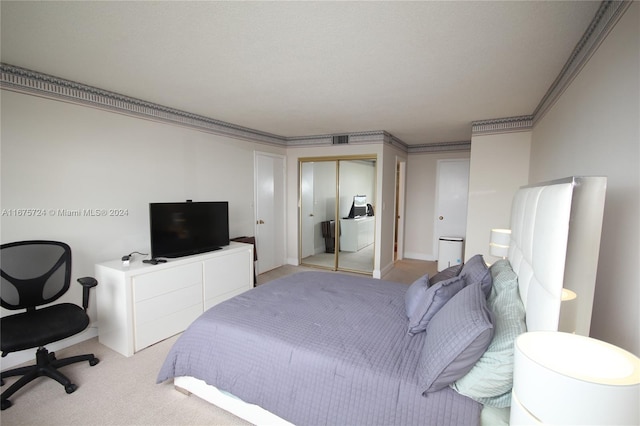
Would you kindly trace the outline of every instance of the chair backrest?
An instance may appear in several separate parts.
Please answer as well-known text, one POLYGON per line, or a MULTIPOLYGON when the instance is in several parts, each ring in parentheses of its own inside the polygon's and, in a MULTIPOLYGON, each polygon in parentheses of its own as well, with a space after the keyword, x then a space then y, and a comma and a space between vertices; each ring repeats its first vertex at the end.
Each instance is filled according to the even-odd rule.
POLYGON ((71 249, 66 243, 53 241, 33 240, 8 243, 0 246, 0 263, 1 281, 0 298, 2 307, 12 310, 23 309, 32 310, 36 307, 54 301, 64 294, 70 286, 71 270, 71 249))

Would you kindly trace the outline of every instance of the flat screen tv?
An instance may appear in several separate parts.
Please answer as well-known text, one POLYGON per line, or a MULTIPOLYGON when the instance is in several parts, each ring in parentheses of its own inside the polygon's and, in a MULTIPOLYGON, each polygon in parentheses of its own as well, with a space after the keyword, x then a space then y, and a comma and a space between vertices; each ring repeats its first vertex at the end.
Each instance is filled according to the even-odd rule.
POLYGON ((224 201, 214 202, 188 202, 166 203, 149 203, 150 221, 151 253, 152 258, 172 258, 218 250, 223 246, 229 245, 229 227, 228 202, 224 201))

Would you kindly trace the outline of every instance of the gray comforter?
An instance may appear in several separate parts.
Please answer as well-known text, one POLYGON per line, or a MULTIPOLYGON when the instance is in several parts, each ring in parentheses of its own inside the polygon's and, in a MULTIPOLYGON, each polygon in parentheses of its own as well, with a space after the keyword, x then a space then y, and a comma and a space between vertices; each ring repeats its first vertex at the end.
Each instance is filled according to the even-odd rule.
POLYGON ((192 324, 177 341, 166 358, 157 379, 159 383, 177 376, 193 376, 267 410, 297 425, 479 425, 481 405, 449 388, 423 396, 419 389, 416 368, 425 333, 408 336, 404 300, 406 285, 362 277, 322 272, 303 272, 265 284, 211 308, 192 324))

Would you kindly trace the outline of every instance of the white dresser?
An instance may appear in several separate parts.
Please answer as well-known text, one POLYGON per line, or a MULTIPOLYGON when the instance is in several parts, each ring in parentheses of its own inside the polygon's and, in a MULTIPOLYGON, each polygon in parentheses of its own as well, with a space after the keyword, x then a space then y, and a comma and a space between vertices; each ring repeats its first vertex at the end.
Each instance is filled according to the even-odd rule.
POLYGON ((212 306, 253 288, 253 245, 232 242, 229 246, 213 252, 177 258, 155 265, 143 263, 142 259, 133 261, 129 266, 123 266, 123 261, 117 260, 96 264, 95 275, 99 283, 96 290, 99 342, 126 356, 131 356, 136 352, 182 331, 201 314, 212 306))
POLYGON ((348 252, 356 252, 369 245, 374 242, 375 224, 375 217, 371 216, 362 217, 353 219, 340 219, 340 250, 348 252))

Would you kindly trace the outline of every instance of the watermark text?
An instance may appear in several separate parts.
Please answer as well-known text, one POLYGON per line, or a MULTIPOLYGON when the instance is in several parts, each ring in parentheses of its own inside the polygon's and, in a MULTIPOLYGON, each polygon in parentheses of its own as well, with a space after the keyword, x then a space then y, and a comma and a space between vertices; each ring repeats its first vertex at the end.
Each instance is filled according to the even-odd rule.
POLYGON ((73 209, 65 208, 9 208, 7 209, 1 209, 0 214, 3 217, 123 217, 129 215, 129 210, 120 208, 77 208, 73 209))

